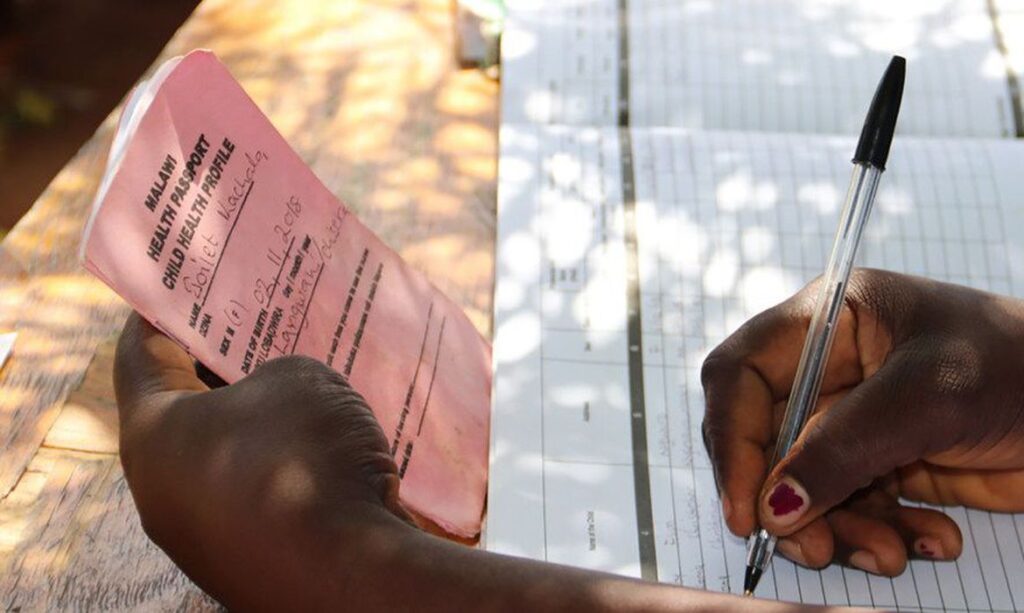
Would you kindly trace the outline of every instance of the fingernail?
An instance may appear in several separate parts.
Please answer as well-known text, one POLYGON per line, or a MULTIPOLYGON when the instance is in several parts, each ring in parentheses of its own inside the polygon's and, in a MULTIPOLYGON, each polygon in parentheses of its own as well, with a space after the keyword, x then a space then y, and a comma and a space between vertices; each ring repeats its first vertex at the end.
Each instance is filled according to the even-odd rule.
POLYGON ((728 523, 733 511, 732 507, 731 502, 727 496, 723 495, 721 497, 722 511, 723 517, 725 522, 728 523))
POLYGON ((849 559, 850 564, 861 569, 874 574, 880 574, 877 560, 873 554, 863 550, 859 550, 852 553, 849 559))
POLYGON ((806 565, 806 561, 802 551, 802 547, 798 542, 788 539, 780 539, 777 543, 778 550, 782 552, 784 556, 792 561, 802 565, 806 565))
POLYGON ((772 519, 775 526, 780 527, 791 525, 801 518, 807 509, 809 498, 801 485, 789 477, 784 477, 773 489, 767 499, 768 513, 772 519))
POLYGON ((935 558, 939 559, 944 558, 944 553, 940 539, 924 536, 919 538, 915 541, 914 548, 918 554, 928 558, 935 558))

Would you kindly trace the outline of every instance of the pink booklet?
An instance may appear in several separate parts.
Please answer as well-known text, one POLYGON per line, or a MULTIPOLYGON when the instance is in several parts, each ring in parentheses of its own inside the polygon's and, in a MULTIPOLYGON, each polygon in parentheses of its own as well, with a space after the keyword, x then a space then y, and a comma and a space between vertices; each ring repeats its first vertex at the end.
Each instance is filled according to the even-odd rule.
POLYGON ((368 402, 380 422, 402 476, 401 497, 406 506, 455 535, 471 537, 479 533, 486 489, 490 385, 490 348, 461 310, 366 228, 313 174, 212 53, 198 50, 165 63, 149 81, 137 88, 127 102, 83 241, 83 264, 143 315, 226 381, 235 382, 275 357, 298 353, 317 358, 343 374, 368 402))

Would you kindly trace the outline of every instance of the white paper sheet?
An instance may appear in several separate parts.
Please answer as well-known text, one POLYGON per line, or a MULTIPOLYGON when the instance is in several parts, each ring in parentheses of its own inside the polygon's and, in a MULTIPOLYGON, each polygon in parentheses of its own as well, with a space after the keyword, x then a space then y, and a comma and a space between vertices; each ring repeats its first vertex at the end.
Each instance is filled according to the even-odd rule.
MULTIPOLYGON (((699 430, 704 408, 698 370, 708 352, 749 317, 792 294, 819 273, 827 255, 850 170, 851 139, 822 136, 632 129, 632 142, 642 343, 636 348, 627 341, 629 287, 619 132, 615 129, 502 127, 495 334, 495 383, 487 549, 640 577, 641 508, 650 507, 657 580, 714 590, 740 592, 745 544, 724 529, 714 482, 699 430), (645 412, 649 502, 638 502, 631 417, 639 409, 645 412), (629 362, 631 350, 642 351, 643 407, 631 401, 629 362)), ((902 139, 896 142, 860 255, 861 264, 951 281, 1002 293, 1024 295, 1024 183, 1018 170, 1024 162, 1024 143, 1006 140, 902 139)), ((778 557, 763 584, 762 596, 805 602, 946 610, 1017 610, 1024 606, 1024 517, 948 508, 966 537, 963 557, 952 563, 913 561, 902 576, 889 580, 837 566, 818 572, 800 568, 778 557)))
MULTIPOLYGON (((898 134, 858 262, 1024 297, 1024 142, 1006 138, 1021 130, 1014 109, 1011 20, 998 41, 986 0, 870 0, 854 3, 833 0, 520 0, 512 3, 504 37, 495 314, 494 383, 488 521, 484 541, 487 549, 711 590, 740 593, 746 546, 724 528, 712 473, 699 433, 704 409, 699 369, 707 353, 750 317, 792 294, 823 270, 849 176, 853 139, 828 134, 856 135, 879 75, 894 52, 908 57, 908 76, 898 134)), ((955 562, 912 561, 902 576, 891 580, 837 566, 814 572, 777 557, 759 595, 793 601, 946 611, 1024 609, 1024 517, 950 508, 965 537, 964 554, 955 562)))
MULTIPOLYGON (((623 3, 629 25, 628 58, 631 125, 713 129, 857 134, 877 80, 893 53, 906 56, 909 66, 899 133, 910 135, 997 137, 1012 136, 1016 128, 1007 80, 1007 62, 997 43, 985 0, 682 0, 518 0, 511 3, 503 45, 503 120, 507 123, 614 125, 620 96, 617 77, 619 56, 618 9, 623 3)), ((1018 14, 1003 20, 1008 46, 1017 51, 1018 14)), ((1017 0, 999 0, 1013 6, 1017 0)))

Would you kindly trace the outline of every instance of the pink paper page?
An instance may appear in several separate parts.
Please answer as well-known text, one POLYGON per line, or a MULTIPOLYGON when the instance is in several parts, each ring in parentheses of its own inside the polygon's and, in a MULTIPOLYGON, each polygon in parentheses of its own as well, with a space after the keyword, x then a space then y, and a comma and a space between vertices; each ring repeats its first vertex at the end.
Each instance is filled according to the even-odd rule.
POLYGON ((196 50, 158 73, 163 82, 139 92, 121 123, 126 135, 122 152, 115 142, 109 173, 84 239, 84 265, 146 317, 229 383, 240 379, 271 358, 293 354, 312 356, 341 372, 366 399, 382 425, 403 479, 401 493, 404 504, 456 535, 471 537, 479 533, 485 494, 490 397, 490 348, 459 308, 369 231, 312 173, 212 53, 196 50))

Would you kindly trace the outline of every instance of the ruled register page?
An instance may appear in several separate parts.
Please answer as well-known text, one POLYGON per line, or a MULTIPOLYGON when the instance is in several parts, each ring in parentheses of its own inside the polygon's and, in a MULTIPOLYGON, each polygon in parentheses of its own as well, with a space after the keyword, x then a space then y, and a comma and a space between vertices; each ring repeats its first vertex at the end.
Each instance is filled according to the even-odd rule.
MULTIPOLYGON (((831 115, 766 104, 759 94, 742 93, 758 113, 710 108, 745 79, 730 71, 714 80, 670 72, 702 52, 700 45, 662 54, 668 78, 644 61, 648 74, 636 75, 635 48, 665 43, 692 45, 692 39, 649 32, 691 31, 691 16, 719 10, 761 7, 769 3, 626 0, 512 5, 506 50, 500 154, 490 481, 484 544, 490 550, 693 587, 741 594, 746 542, 727 531, 700 428, 705 406, 698 373, 706 354, 750 317, 786 298, 820 273, 828 256, 848 178, 857 129, 851 118, 864 111, 890 52, 884 49, 841 64, 850 72, 850 90, 814 91, 817 76, 830 69, 826 57, 800 83, 831 115), (637 24, 638 15, 668 15, 637 24)), ((1015 139, 1015 99, 1006 82, 953 66, 923 58, 931 73, 911 61, 900 129, 857 263, 1024 297, 1024 143, 1015 139), (927 98, 948 77, 970 84, 942 103, 927 98)), ((777 557, 761 585, 759 596, 793 601, 935 611, 1014 611, 1024 608, 1024 517, 946 507, 965 535, 964 553, 956 562, 911 561, 903 575, 890 580, 836 565, 817 572, 777 557)), ((971 2, 936 2, 904 20, 921 25, 920 36, 956 26, 971 2)), ((977 59, 997 50, 992 38, 971 42, 977 59)), ((793 2, 774 5, 810 11, 830 3, 793 2)), ((842 19, 831 13, 818 19, 837 29, 842 19)), ((777 69, 800 72, 791 62, 777 69)))

